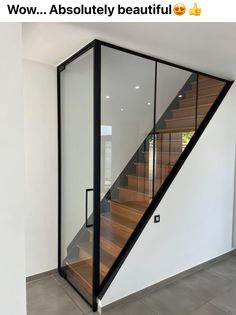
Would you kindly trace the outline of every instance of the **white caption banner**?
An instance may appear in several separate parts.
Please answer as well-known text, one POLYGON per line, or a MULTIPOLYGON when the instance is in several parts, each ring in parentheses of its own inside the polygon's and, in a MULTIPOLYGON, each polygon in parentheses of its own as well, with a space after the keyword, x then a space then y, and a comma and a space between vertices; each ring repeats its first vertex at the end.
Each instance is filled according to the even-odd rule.
POLYGON ((0 21, 5 22, 40 22, 93 22, 236 22, 236 1, 230 0, 223 2, 218 0, 198 1, 191 0, 183 1, 173 0, 169 1, 165 0, 159 1, 147 0, 113 1, 109 0, 105 1, 97 0, 40 0, 1 0, 0 5, 0 21))

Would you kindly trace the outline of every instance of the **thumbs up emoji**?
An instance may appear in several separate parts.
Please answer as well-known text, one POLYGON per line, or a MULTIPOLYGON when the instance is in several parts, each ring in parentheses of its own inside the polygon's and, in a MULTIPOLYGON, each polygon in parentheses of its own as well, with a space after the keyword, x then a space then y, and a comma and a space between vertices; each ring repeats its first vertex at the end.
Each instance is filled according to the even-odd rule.
POLYGON ((201 15, 201 8, 199 8, 198 9, 197 4, 195 1, 194 6, 193 8, 189 10, 189 13, 190 15, 199 16, 201 15))

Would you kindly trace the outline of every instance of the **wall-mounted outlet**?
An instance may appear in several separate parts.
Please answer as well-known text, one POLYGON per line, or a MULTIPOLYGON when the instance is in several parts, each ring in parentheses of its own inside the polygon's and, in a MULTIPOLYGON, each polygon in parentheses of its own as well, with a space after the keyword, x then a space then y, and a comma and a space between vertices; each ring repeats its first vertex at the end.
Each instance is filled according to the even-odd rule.
POLYGON ((154 215, 154 223, 159 223, 160 221, 160 215, 154 215))

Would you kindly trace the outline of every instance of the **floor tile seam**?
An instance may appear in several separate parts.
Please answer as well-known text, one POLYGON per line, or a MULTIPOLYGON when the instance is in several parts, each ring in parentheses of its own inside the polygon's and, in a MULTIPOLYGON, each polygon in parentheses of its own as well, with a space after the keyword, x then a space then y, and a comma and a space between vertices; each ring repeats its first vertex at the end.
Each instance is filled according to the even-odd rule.
POLYGON ((234 280, 231 278, 230 277, 219 274, 217 271, 209 270, 205 270, 206 272, 212 275, 216 276, 221 279, 226 280, 230 280, 236 284, 236 280, 234 280))
POLYGON ((73 303, 76 307, 77 308, 81 311, 83 315, 87 314, 90 312, 86 313, 80 308, 80 307, 74 300, 71 296, 67 291, 68 290, 63 283, 60 282, 53 276, 55 280, 56 281, 58 286, 63 289, 63 290, 67 296, 73 303))
MULTIPOLYGON (((139 302, 147 307, 149 308, 147 309, 151 309, 149 310, 153 312, 153 314, 158 315, 159 315, 159 313, 154 311, 146 302, 145 304, 145 300, 144 302, 141 298, 139 301, 139 302)), ((184 313, 183 315, 185 315, 184 313)))
MULTIPOLYGON (((190 313, 189 313, 185 315, 190 315, 197 311, 199 309, 203 307, 208 304, 211 304, 212 305, 221 311, 224 311, 225 313, 225 310, 221 309, 217 306, 210 302, 214 299, 210 299, 210 300, 205 302, 201 305, 192 310, 190 313)), ((232 315, 227 312, 226 313, 228 315, 232 315)))
POLYGON ((26 285, 40 281, 45 279, 52 278, 53 277, 54 279, 54 275, 52 273, 51 275, 43 276, 37 279, 31 280, 27 282, 26 281, 26 285))
MULTIPOLYGON (((219 306, 214 303, 213 300, 216 300, 214 299, 218 298, 224 294, 228 291, 229 291, 233 288, 236 288, 236 285, 233 285, 233 286, 229 288, 226 290, 223 291, 225 292, 222 292, 218 295, 212 299, 211 299, 209 303, 213 305, 214 305, 214 306, 219 308, 219 306)), ((226 310, 222 308, 221 310, 222 310, 230 315, 236 315, 232 313, 227 310, 226 310)))
MULTIPOLYGON (((209 302, 204 301, 199 305, 197 306, 195 310, 199 308, 203 305, 209 302)), ((146 307, 147 305, 150 309, 151 308, 152 311, 154 311, 148 304, 148 302, 144 301, 142 301, 143 305, 144 303, 146 307)), ((191 313, 187 312, 185 313, 180 314, 182 315, 188 315, 191 313)), ((159 315, 158 312, 157 315, 159 315)))
POLYGON ((231 312, 225 310, 217 305, 214 304, 210 302, 208 303, 214 306, 214 307, 221 311, 223 311, 228 315, 232 315, 232 313, 229 313, 231 312))

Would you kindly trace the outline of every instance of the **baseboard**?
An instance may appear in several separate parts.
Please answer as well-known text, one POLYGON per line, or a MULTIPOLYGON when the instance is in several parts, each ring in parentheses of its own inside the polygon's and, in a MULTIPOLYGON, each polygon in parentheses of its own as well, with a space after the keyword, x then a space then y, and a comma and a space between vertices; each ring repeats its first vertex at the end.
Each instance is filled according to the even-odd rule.
POLYGON ((232 256, 236 255, 236 249, 234 249, 226 253, 194 267, 180 273, 164 280, 153 285, 145 288, 132 294, 125 297, 102 307, 99 307, 99 313, 101 313, 109 310, 121 304, 134 301, 135 299, 136 301, 138 297, 141 297, 153 291, 172 283, 196 272, 206 268, 209 267, 215 263, 222 261, 231 257, 232 256))
POLYGON ((58 270, 56 269, 52 269, 54 270, 51 270, 44 272, 34 275, 26 277, 26 282, 29 282, 41 279, 42 278, 44 278, 51 275, 58 273, 58 270))

